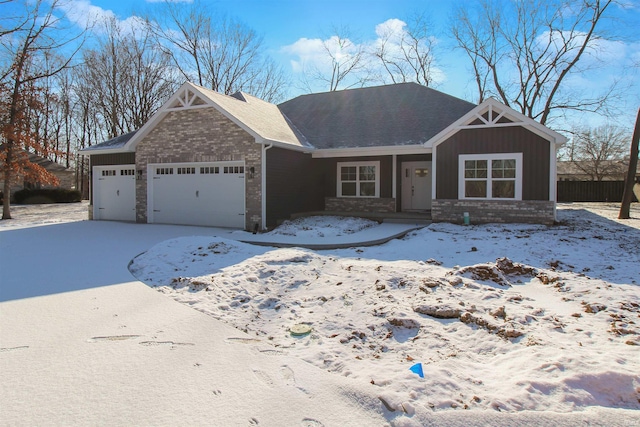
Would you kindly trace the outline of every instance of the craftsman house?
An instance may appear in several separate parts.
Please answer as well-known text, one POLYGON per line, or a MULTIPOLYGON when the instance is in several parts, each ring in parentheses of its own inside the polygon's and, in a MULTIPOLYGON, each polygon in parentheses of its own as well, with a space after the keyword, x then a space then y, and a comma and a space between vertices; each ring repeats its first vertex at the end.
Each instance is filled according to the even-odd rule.
POLYGON ((141 129, 83 150, 82 154, 90 155, 92 175, 91 213, 93 219, 264 229, 295 213, 317 211, 360 213, 430 212, 433 221, 462 222, 465 211, 473 222, 515 222, 552 223, 555 218, 556 151, 566 138, 492 99, 476 105, 417 84, 407 83, 300 96, 277 106, 244 93, 226 96, 186 82, 141 129))

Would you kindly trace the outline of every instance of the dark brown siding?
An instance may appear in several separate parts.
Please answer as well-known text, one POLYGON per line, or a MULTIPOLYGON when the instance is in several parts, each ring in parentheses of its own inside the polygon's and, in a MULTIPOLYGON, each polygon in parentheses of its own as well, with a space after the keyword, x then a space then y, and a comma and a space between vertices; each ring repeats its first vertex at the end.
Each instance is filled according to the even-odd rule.
POLYGON ((292 213, 322 210, 324 206, 324 196, 321 189, 323 184, 318 179, 318 174, 313 168, 311 155, 294 151, 274 147, 266 151, 267 164, 266 187, 266 198, 267 226, 275 226, 278 220, 288 219, 292 213))
POLYGON ((90 156, 91 167, 96 166, 118 165, 135 164, 135 153, 122 153, 106 154, 94 155, 90 156))
POLYGON ((436 171, 437 175, 436 192, 436 199, 458 199, 458 156, 462 154, 523 153, 523 179, 522 196, 523 200, 549 200, 550 145, 549 141, 521 127, 504 127, 500 128, 466 129, 460 131, 437 147, 437 158, 436 171))
POLYGON ((392 198, 392 156, 376 156, 374 157, 354 157, 340 158, 318 159, 313 159, 314 165, 321 180, 324 196, 329 197, 336 197, 337 181, 337 163, 342 162, 376 161, 380 161, 380 198, 392 198))

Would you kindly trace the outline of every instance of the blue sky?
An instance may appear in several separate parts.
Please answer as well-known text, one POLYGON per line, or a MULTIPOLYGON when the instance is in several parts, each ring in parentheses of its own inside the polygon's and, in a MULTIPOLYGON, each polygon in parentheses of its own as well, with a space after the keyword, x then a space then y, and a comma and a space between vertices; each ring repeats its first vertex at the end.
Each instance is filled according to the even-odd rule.
MULTIPOLYGON (((354 42, 372 45, 377 38, 376 27, 390 20, 405 20, 417 11, 427 11, 430 17, 433 31, 432 35, 437 42, 434 56, 439 73, 435 89, 472 101, 478 101, 469 64, 461 51, 455 50, 450 37, 447 33, 455 7, 459 6, 470 7, 475 3, 470 0, 442 0, 438 1, 418 0, 202 0, 213 10, 222 12, 239 19, 263 37, 267 51, 291 76, 292 83, 297 79, 296 66, 305 60, 313 60, 318 44, 330 36, 332 27, 348 26, 354 42)), ((640 0, 622 0, 624 7, 614 6, 613 13, 616 19, 608 30, 615 30, 622 37, 621 41, 606 44, 601 50, 603 60, 609 64, 598 72, 574 78, 570 83, 584 89, 602 87, 614 78, 624 78, 627 83, 632 85, 618 105, 630 113, 621 115, 621 122, 632 122, 640 104, 640 0)), ((82 19, 88 15, 115 15, 120 21, 131 21, 133 16, 140 16, 156 7, 159 0, 60 0, 71 4, 67 11, 69 18, 82 26, 82 19)), ((293 86, 289 93, 291 97, 303 92, 293 86)))

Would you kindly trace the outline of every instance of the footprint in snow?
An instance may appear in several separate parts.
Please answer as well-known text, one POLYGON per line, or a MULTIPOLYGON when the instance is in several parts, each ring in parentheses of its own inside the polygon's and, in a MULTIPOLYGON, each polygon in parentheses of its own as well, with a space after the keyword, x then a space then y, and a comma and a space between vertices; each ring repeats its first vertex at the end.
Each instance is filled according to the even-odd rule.
POLYGON ((253 372, 257 378, 265 384, 271 387, 275 384, 269 375, 263 371, 259 370, 253 370, 253 372))
POLYGON ((261 341, 258 339, 253 338, 237 337, 230 337, 226 339, 225 338, 225 342, 230 343, 243 343, 245 344, 259 342, 261 341))
POLYGON ((17 346, 19 347, 4 348, 0 348, 0 352, 7 352, 21 350, 27 349, 30 347, 28 346, 17 346))
POLYGON ((286 353, 284 352, 279 350, 271 349, 265 349, 263 350, 259 350, 260 353, 270 356, 276 356, 283 355, 286 353))
POLYGON ((317 420, 309 418, 304 418, 301 423, 301 426, 304 427, 324 427, 324 424, 317 420))
POLYGON ((296 384, 294 373, 291 368, 287 367, 289 366, 283 365, 280 370, 282 377, 285 381, 286 384, 290 386, 295 386, 296 384))
POLYGON ((154 346, 167 345, 172 347, 183 346, 193 346, 196 344, 190 343, 184 343, 169 341, 144 341, 139 343, 140 345, 147 346, 154 346))
POLYGON ((292 369, 286 365, 283 365, 280 370, 281 377, 282 377, 286 385, 295 387, 302 392, 309 395, 309 391, 308 391, 302 387, 298 386, 295 377, 294 373, 292 369))
POLYGON ((117 335, 113 336, 101 336, 93 337, 88 340, 88 342, 114 341, 120 341, 138 338, 141 336, 139 335, 117 335))

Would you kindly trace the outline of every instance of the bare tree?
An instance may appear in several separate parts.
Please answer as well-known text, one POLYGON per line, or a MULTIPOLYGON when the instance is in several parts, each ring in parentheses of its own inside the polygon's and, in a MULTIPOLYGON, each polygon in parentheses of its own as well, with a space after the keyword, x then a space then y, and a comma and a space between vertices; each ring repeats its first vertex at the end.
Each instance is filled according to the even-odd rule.
POLYGON ((639 158, 640 132, 640 110, 639 108, 636 120, 633 134, 631 142, 629 167, 625 181, 625 186, 620 210, 618 218, 621 219, 630 219, 630 207, 633 196, 633 189, 636 184, 635 181, 637 166, 639 158))
POLYGON ((171 58, 174 66, 185 79, 224 94, 231 94, 238 91, 244 91, 268 101, 279 101, 284 95, 286 81, 283 71, 273 60, 266 55, 262 38, 257 35, 255 31, 239 21, 225 16, 214 17, 205 5, 198 1, 188 4, 166 1, 163 6, 163 10, 153 18, 148 21, 156 36, 158 43, 171 58))
POLYGON ((379 39, 372 55, 377 59, 377 63, 381 64, 386 78, 381 79, 385 82, 389 79, 394 83, 413 82, 426 86, 431 86, 433 82, 434 54, 434 39, 429 33, 431 26, 425 13, 413 15, 408 23, 396 21, 401 27, 385 27, 379 35, 379 39))
POLYGON ((147 27, 138 32, 126 33, 114 18, 104 24, 105 36, 97 42, 99 47, 83 51, 84 63, 77 72, 78 90, 89 102, 89 107, 103 119, 107 137, 111 138, 137 129, 143 126, 175 89, 175 79, 170 73, 170 58, 157 47, 147 27))
POLYGON ((620 165, 627 162, 623 159, 628 151, 628 146, 629 136, 623 128, 612 125, 603 125, 595 128, 583 128, 574 131, 572 140, 570 144, 572 152, 572 158, 570 159, 577 169, 581 171, 593 181, 601 181, 608 176, 615 175, 620 173, 620 165))
POLYGON ((587 70, 581 66, 586 55, 593 53, 598 41, 604 40, 598 30, 614 0, 557 0, 549 2, 541 2, 534 0, 517 0, 512 2, 483 0, 479 10, 475 15, 466 7, 458 10, 451 30, 458 46, 470 58, 480 101, 489 96, 495 96, 503 103, 544 124, 557 113, 569 111, 601 112, 606 108, 613 95, 615 86, 599 94, 591 95, 572 92, 566 84, 569 77, 587 70))
POLYGON ((330 37, 322 41, 322 56, 319 63, 304 64, 303 68, 302 83, 306 90, 312 92, 314 87, 319 83, 329 91, 343 90, 358 86, 365 86, 370 79, 369 69, 367 67, 367 52, 365 46, 352 40, 349 28, 344 27, 334 27, 330 37))
POLYGON ((37 0, 32 2, 23 1, 24 15, 15 18, 10 26, 11 37, 1 37, 0 46, 1 63, 4 68, 0 72, 0 88, 2 99, 2 123, 0 138, 0 161, 2 165, 4 182, 3 219, 10 219, 10 191, 12 183, 24 176, 35 182, 55 182, 56 178, 41 167, 30 162, 27 155, 28 150, 38 149, 39 141, 35 138, 29 122, 29 110, 36 108, 42 100, 35 83, 54 75, 68 67, 81 43, 60 61, 45 61, 46 56, 69 48, 73 42, 77 42, 81 35, 68 36, 54 12, 58 1, 37 0))

